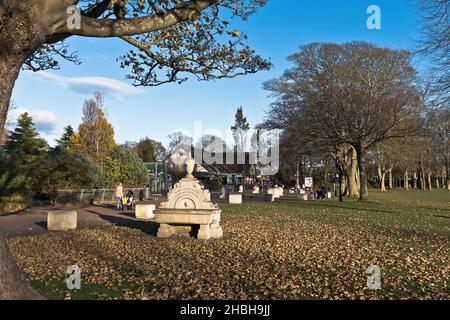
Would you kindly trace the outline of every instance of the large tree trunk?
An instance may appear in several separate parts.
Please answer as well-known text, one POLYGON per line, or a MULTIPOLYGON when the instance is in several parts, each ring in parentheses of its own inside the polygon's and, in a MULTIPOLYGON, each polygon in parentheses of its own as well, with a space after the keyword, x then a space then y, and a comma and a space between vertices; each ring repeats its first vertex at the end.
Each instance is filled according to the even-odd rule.
POLYGON ((408 191, 409 189, 409 175, 408 171, 405 171, 404 176, 404 189, 408 191))
MULTIPOLYGON (((50 31, 50 26, 56 21, 49 18, 56 15, 54 9, 55 5, 61 7, 59 18, 64 17, 67 4, 60 1, 47 2, 43 0, 33 1, 4 1, 0 2, 0 134, 3 134, 13 88, 22 66, 26 60, 41 44, 45 42, 46 36, 50 31)), ((29 285, 20 269, 10 254, 4 237, 0 234, 0 299, 38 299, 42 297, 29 285)))
POLYGON ((423 158, 421 161, 421 180, 422 188, 420 188, 424 191, 426 190, 427 186, 426 187, 425 171, 423 162, 423 158))
MULTIPOLYGON (((13 87, 23 64, 29 56, 43 44, 47 35, 50 31, 50 26, 54 21, 49 18, 48 14, 52 9, 46 1, 42 0, 37 1, 0 1, 0 80, 0 133, 3 133, 5 123, 13 87)), ((59 5, 55 0, 53 3, 59 5)))
POLYGON ((413 176, 413 188, 416 189, 418 188, 418 184, 417 182, 418 178, 417 175, 417 171, 418 170, 414 171, 413 176))
POLYGON ((0 87, 0 133, 3 134, 9 106, 13 88, 16 80, 20 71, 23 61, 22 57, 18 55, 14 56, 8 55, 4 56, 0 55, 0 80, 1 78, 0 87))
POLYGON ((349 183, 348 187, 349 191, 349 197, 358 198, 359 198, 360 194, 359 190, 360 188, 360 184, 358 168, 358 164, 356 151, 352 146, 351 149, 351 160, 349 168, 349 183))
POLYGON ((367 177, 366 168, 366 160, 365 149, 360 145, 355 146, 355 147, 357 155, 358 166, 360 179, 360 198, 359 196, 360 201, 365 201, 367 200, 368 192, 367 177))
POLYGON ((432 176, 431 171, 429 171, 427 172, 428 188, 429 190, 433 190, 432 183, 432 176))
POLYGON ((380 188, 383 193, 383 186, 384 184, 382 180, 382 176, 383 172, 380 164, 377 160, 377 167, 378 177, 380 181, 380 188))
POLYGON ((386 174, 385 166, 384 162, 382 163, 380 154, 377 150, 377 165, 378 175, 380 182, 380 188, 381 192, 386 192, 385 178, 386 174))
POLYGON ((450 191, 450 152, 447 153, 446 162, 446 182, 447 190, 450 191))
POLYGON ((392 190, 393 190, 393 169, 390 169, 389 172, 389 189, 392 190))
POLYGON ((378 169, 378 175, 380 182, 380 188, 381 192, 385 192, 387 191, 386 188, 385 180, 386 176, 386 170, 381 165, 379 161, 377 165, 378 169))
POLYGON ((301 159, 301 157, 297 160, 296 165, 296 188, 299 189, 301 188, 300 179, 301 179, 300 174, 301 159))
MULTIPOLYGON (((28 283, 20 269, 10 254, 4 237, 0 235, 0 299, 38 299, 42 298, 28 283)), ((0 134, 3 134, 13 88, 16 80, 20 71, 21 67, 29 52, 20 50, 7 52, 4 47, 0 49, 0 134)))
POLYGON ((338 180, 339 198, 339 202, 343 202, 343 192, 342 188, 343 186, 343 167, 337 158, 335 161, 335 165, 338 172, 338 180))
POLYGON ((0 300, 11 300, 15 299, 20 300, 30 300, 43 299, 43 297, 34 289, 30 286, 21 270, 16 263, 14 259, 11 255, 7 246, 6 240, 0 233, 0 300))
POLYGON ((382 172, 380 180, 381 186, 381 192, 385 192, 387 191, 385 182, 386 178, 386 172, 382 172))

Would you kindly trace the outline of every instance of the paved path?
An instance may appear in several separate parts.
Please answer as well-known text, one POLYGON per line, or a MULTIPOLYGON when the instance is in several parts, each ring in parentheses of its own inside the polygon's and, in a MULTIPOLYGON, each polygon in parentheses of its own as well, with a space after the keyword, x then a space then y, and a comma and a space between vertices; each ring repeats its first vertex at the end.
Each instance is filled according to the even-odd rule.
MULTIPOLYGON (((0 212, 0 233, 6 234, 7 237, 13 237, 40 234, 48 232, 47 227, 47 211, 55 209, 50 207, 38 207, 16 213, 4 213, 0 212)), ((77 210, 78 214, 78 228, 93 226, 100 226, 108 224, 114 224, 143 230, 144 232, 154 232, 154 226, 149 230, 149 223, 136 220, 134 217, 134 211, 129 211, 124 213, 116 211, 114 206, 110 205, 102 205, 98 206, 90 206, 79 208, 67 208, 77 210)), ((244 202, 249 203, 262 201, 262 195, 255 195, 246 193, 244 196, 244 202)), ((277 199, 277 201, 298 201, 300 196, 291 196, 286 196, 282 199, 277 199)), ((227 203, 228 201, 214 197, 213 202, 221 204, 227 203)), ((150 203, 155 204, 157 208, 160 202, 165 198, 159 198, 155 201, 140 203, 150 203)), ((218 196, 217 193, 212 196, 218 196)))
MULTIPOLYGON (((48 232, 47 227, 47 210, 52 210, 52 208, 40 207, 27 210, 16 213, 0 213, 0 232, 11 238, 12 237, 32 235, 40 234, 48 232)), ((78 213, 78 227, 100 226, 108 224, 114 224, 138 228, 142 227, 143 222, 137 221, 134 217, 134 211, 122 212, 117 212, 113 206, 89 206, 88 207, 74 208, 78 213)))

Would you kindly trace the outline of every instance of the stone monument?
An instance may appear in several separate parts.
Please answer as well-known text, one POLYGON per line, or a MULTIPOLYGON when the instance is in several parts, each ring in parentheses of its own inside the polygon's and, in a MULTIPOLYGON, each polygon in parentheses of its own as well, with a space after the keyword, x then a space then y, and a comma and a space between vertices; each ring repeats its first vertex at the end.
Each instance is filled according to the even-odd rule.
POLYGON ((196 162, 191 158, 187 158, 185 165, 187 175, 175 185, 168 195, 168 202, 163 202, 155 212, 155 222, 159 223, 159 228, 157 233, 157 237, 166 238, 174 234, 177 227, 187 226, 191 226, 191 232, 194 233, 198 228, 197 239, 202 240, 207 240, 211 238, 223 238, 223 231, 220 225, 221 215, 221 211, 219 207, 211 202, 209 190, 206 190, 192 174, 196 162))

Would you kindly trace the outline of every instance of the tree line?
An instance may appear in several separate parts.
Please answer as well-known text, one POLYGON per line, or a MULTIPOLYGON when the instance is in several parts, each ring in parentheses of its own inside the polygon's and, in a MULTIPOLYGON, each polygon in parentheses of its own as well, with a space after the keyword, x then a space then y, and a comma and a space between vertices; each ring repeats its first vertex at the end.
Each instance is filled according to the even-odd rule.
POLYGON ((165 156, 165 150, 161 143, 145 138, 135 143, 131 142, 121 145, 116 143, 114 139, 114 129, 105 116, 104 98, 102 93, 96 92, 94 98, 85 100, 83 107, 83 119, 76 132, 70 125, 64 128, 64 132, 54 147, 50 147, 48 143, 39 135, 29 114, 25 113, 19 116, 15 129, 8 133, 5 142, 0 149, 0 207, 18 208, 30 205, 34 198, 54 201, 58 190, 66 189, 95 188, 113 188, 119 181, 128 187, 144 187, 148 182, 148 171, 143 162, 150 162, 160 160, 165 156))
POLYGON ((364 42, 352 42, 343 44, 325 43, 312 43, 301 47, 299 52, 289 57, 292 67, 279 78, 267 81, 264 86, 275 99, 262 127, 283 130, 280 149, 285 172, 295 173, 298 185, 302 169, 309 166, 309 175, 314 171, 321 171, 329 182, 333 176, 338 178, 341 199, 346 195, 367 200, 369 182, 377 183, 383 191, 393 188, 394 178, 406 189, 412 187, 425 189, 450 187, 449 174, 450 146, 449 142, 450 120, 448 103, 437 103, 433 80, 421 78, 411 62, 411 52, 380 47, 364 42))

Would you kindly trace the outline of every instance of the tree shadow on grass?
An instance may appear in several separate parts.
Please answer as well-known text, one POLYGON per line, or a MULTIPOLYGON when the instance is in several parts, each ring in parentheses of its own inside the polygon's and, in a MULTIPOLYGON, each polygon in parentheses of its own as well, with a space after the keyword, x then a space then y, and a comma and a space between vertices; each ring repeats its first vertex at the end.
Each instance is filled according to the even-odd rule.
POLYGON ((87 212, 98 215, 102 219, 114 225, 119 226, 140 230, 145 233, 151 236, 156 236, 158 225, 157 223, 150 221, 139 221, 132 219, 127 215, 123 217, 112 215, 105 214, 97 211, 91 210, 87 210, 87 212))
POLYGON ((450 219, 450 216, 436 215, 433 216, 433 217, 446 219, 450 219))
POLYGON ((446 208, 432 207, 428 206, 414 205, 405 205, 404 208, 409 209, 413 209, 417 210, 418 209, 422 209, 436 211, 442 211, 450 213, 450 209, 446 208))
MULTIPOLYGON (((316 201, 314 202, 308 201, 310 202, 306 202, 302 203, 312 208, 316 207, 335 208, 345 210, 366 211, 368 212, 385 213, 395 214, 399 212, 394 211, 375 209, 360 207, 353 207, 344 205, 328 204, 321 202, 316 201)), ((298 204, 298 202, 285 202, 284 204, 288 205, 289 206, 297 206, 294 204, 298 204)))
POLYGON ((380 210, 376 209, 366 208, 348 207, 344 205, 343 206, 335 205, 330 205, 322 203, 317 206, 332 207, 337 208, 354 210, 369 211, 385 213, 398 213, 401 211, 406 212, 408 211, 413 212, 416 210, 420 210, 418 209, 429 211, 441 211, 450 213, 450 209, 441 208, 437 207, 426 206, 416 205, 404 205, 396 211, 380 210))

